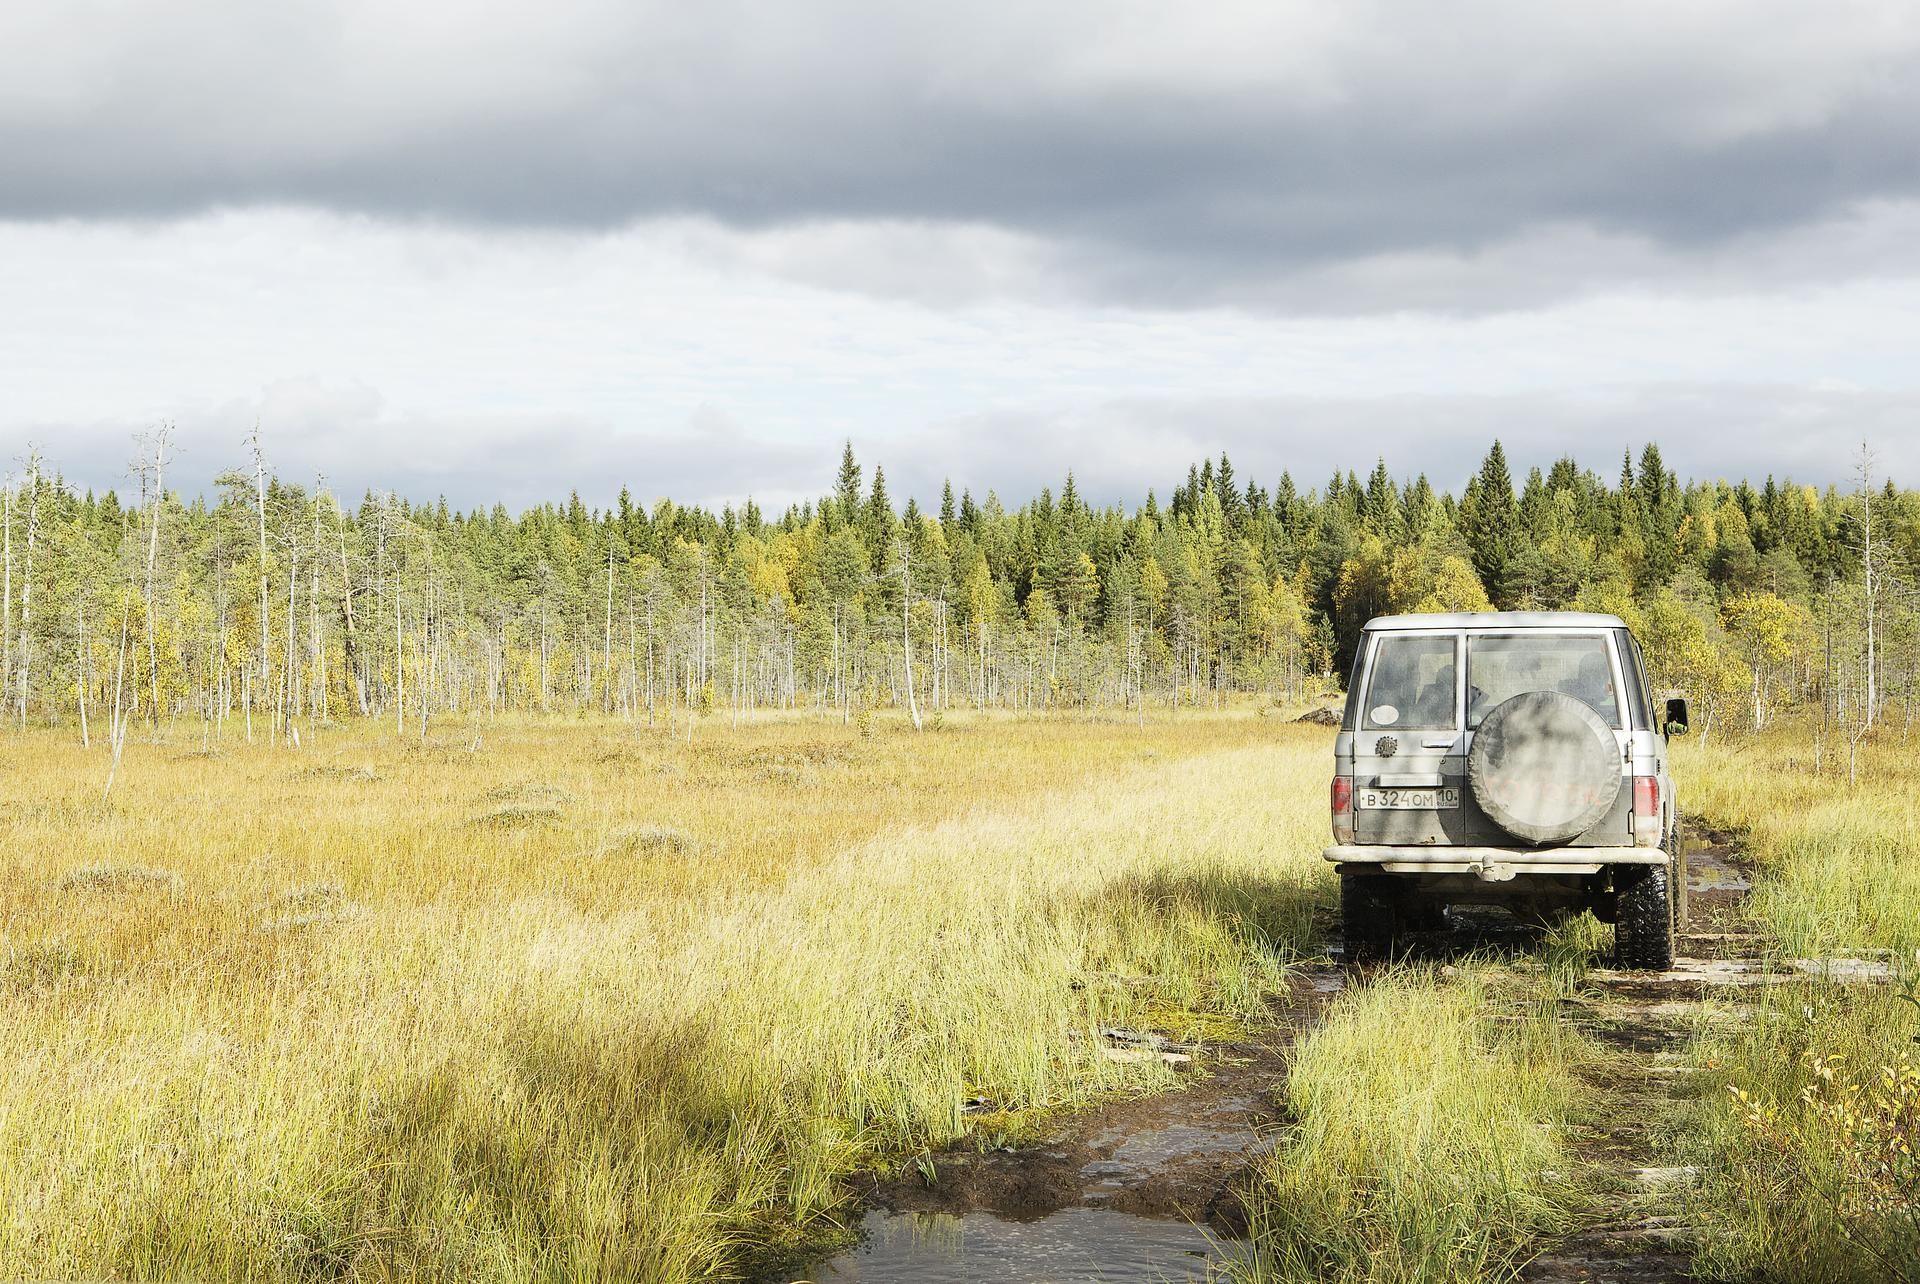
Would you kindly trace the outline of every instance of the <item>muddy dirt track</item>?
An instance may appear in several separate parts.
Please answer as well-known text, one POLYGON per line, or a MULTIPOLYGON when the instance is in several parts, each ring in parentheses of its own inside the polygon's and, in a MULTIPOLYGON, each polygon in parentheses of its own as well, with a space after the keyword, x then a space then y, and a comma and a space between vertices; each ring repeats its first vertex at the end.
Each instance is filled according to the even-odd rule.
MULTIPOLYGON (((1243 1193, 1261 1149, 1274 1143, 1283 1120, 1284 1085, 1292 1046, 1349 984, 1365 984, 1337 962, 1299 970, 1289 996, 1275 1004, 1272 1022, 1244 1043, 1187 1050, 1151 1032, 1107 1031, 1108 1055, 1119 1058, 1167 1055, 1174 1064, 1198 1066, 1190 1087, 1149 1098, 1118 1102, 1068 1118, 1031 1145, 984 1153, 958 1148, 868 1187, 868 1207, 893 1214, 989 1214, 1015 1222, 1041 1219, 1070 1210, 1099 1210, 1204 1225, 1226 1238, 1245 1233, 1243 1193)), ((1588 1077, 1606 1124, 1577 1138, 1574 1150, 1593 1166, 1586 1183, 1607 1196, 1608 1218, 1546 1248, 1522 1276, 1540 1283, 1622 1281, 1651 1284, 1687 1279, 1689 1232, 1680 1211, 1691 1172, 1663 1167, 1656 1130, 1685 1108, 1696 1071, 1686 1057, 1709 991, 1767 980, 1741 909, 1750 882, 1730 835, 1708 832, 1691 839, 1680 957, 1672 971, 1654 976, 1599 969, 1589 973, 1579 997, 1562 1002, 1563 1016, 1612 1053, 1588 1077)), ((1453 931, 1414 942, 1413 955, 1431 960, 1472 951, 1512 953, 1537 943, 1535 935, 1491 916, 1485 921, 1458 917, 1453 931)))

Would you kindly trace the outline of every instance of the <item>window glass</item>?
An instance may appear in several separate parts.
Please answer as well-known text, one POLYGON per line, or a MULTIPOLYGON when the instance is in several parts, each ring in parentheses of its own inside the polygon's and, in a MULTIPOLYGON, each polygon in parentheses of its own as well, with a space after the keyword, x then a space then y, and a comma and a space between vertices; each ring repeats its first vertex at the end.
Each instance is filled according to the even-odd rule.
POLYGON ((1651 716, 1651 695, 1647 684, 1643 659, 1637 642, 1629 632, 1621 631, 1616 633, 1616 638, 1625 642, 1620 654, 1626 671, 1628 702, 1633 715, 1634 728, 1645 729, 1653 727, 1651 716))
POLYGON ((1368 679, 1368 693, 1363 709, 1366 729, 1450 729, 1456 726, 1456 644, 1453 636, 1415 636, 1382 633, 1375 642, 1368 679))
POLYGON ((1355 665, 1342 715, 1341 730, 1350 731, 1355 728, 1360 695, 1364 678, 1360 657, 1356 656, 1355 665))
POLYGON ((1620 709, 1607 641, 1602 635, 1568 636, 1528 634, 1471 636, 1468 645, 1468 726, 1476 728, 1489 710, 1515 695, 1537 691, 1556 691, 1585 701, 1609 727, 1620 727, 1620 709))

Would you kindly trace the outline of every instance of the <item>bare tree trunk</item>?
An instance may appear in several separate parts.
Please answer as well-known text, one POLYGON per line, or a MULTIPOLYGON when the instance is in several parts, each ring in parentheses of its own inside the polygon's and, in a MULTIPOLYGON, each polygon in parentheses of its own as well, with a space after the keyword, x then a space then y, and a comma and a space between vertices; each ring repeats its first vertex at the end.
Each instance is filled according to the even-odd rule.
POLYGON ((19 654, 20 669, 18 703, 19 724, 24 728, 30 691, 32 657, 31 607, 34 584, 34 557, 38 530, 40 465, 38 451, 30 453, 27 482, 29 490, 22 604, 22 618, 19 654))
POLYGON ((12 625, 11 621, 13 565, 12 527, 13 490, 11 480, 0 490, 0 525, 4 525, 4 587, 0 589, 0 702, 4 701, 6 688, 12 679, 12 625))
POLYGON ((123 614, 116 667, 114 705, 110 723, 110 763, 102 798, 104 802, 110 795, 123 750, 127 717, 123 710, 122 702, 128 630, 128 611, 123 599, 123 614))
POLYGON ((88 679, 84 597, 76 592, 75 599, 75 610, 77 633, 77 649, 76 664, 77 670, 78 712, 82 737, 83 748, 90 748, 87 701, 88 679))
POLYGON ((393 595, 394 615, 396 711, 396 734, 404 736, 405 730, 404 693, 404 659, 400 592, 397 583, 393 595))
POLYGON ((309 591, 309 681, 308 702, 309 734, 313 734, 315 719, 327 717, 327 689, 320 609, 320 585, 321 563, 325 555, 321 525, 321 500, 324 478, 317 478, 313 502, 312 548, 309 591))
POLYGON ((257 421, 249 437, 255 469, 259 567, 258 577, 260 620, 260 646, 259 677, 264 690, 269 681, 271 660, 267 530, 265 505, 266 497, 264 458, 260 443, 257 421))
POLYGON ((603 681, 605 685, 604 710, 610 713, 613 707, 612 614, 614 594, 614 560, 612 547, 609 541, 607 560, 607 581, 603 669, 603 681))
POLYGON ((171 425, 164 425, 153 434, 153 486, 145 576, 144 605, 149 656, 151 705, 149 713, 151 723, 157 727, 160 708, 158 677, 154 582, 155 578, 159 529, 164 498, 164 470, 166 449, 170 442, 171 425))
POLYGON ((631 723, 635 717, 634 707, 638 674, 636 623, 632 578, 630 573, 627 582, 627 603, 628 658, 627 671, 623 681, 623 699, 626 718, 631 723))
POLYGON ((426 578, 423 595, 421 639, 423 652, 422 675, 418 700, 420 708, 420 734, 423 745, 427 740, 434 685, 437 675, 438 648, 435 644, 432 629, 434 614, 434 583, 433 548, 429 538, 427 554, 426 578))
POLYGON ((1877 716, 1878 695, 1877 684, 1877 598, 1881 587, 1876 571, 1873 519, 1874 497, 1873 477, 1875 457, 1867 443, 1862 441, 1855 472, 1860 481, 1862 508, 1862 552, 1866 649, 1863 688, 1864 701, 1863 722, 1865 728, 1871 728, 1877 716))
POLYGON ((363 718, 369 715, 367 684, 357 664, 355 624, 353 613, 353 593, 346 538, 346 518, 343 510, 339 515, 338 537, 342 583, 342 600, 345 631, 344 642, 344 663, 347 675, 353 683, 359 713, 363 718))
POLYGON ((923 726, 914 691, 910 621, 911 589, 911 561, 910 548, 904 537, 899 544, 900 568, 903 592, 902 615, 902 628, 904 671, 907 701, 911 719, 916 731, 922 730, 923 726))
POLYGON ((298 528, 290 526, 287 539, 288 557, 288 609, 287 618, 283 715, 285 729, 292 735, 292 723, 298 703, 297 678, 297 608, 296 597, 298 554, 295 532, 298 528))

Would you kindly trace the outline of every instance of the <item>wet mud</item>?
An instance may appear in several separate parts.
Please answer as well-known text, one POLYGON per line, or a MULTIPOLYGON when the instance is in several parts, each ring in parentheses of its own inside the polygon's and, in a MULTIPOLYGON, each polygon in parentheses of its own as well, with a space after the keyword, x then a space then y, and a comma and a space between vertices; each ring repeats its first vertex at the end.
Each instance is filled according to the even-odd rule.
POLYGON ((1339 989, 1324 983, 1330 967, 1300 974, 1289 1001, 1275 1006, 1271 1021, 1246 1042, 1203 1047, 1190 1054, 1191 1086, 1149 1097, 1116 1101, 1061 1121, 1038 1141, 1012 1149, 978 1152, 962 1148, 932 1156, 927 1163, 872 1186, 868 1205, 890 1213, 992 1214, 1005 1219, 1032 1221, 1076 1207, 1204 1225, 1229 1236, 1244 1233, 1246 1216, 1240 1192, 1249 1183, 1251 1166, 1269 1143, 1281 1113, 1277 1093, 1283 1088, 1290 1050, 1298 1032, 1311 1026, 1339 989))
POLYGON ((1032 1220, 1012 1220, 985 1213, 950 1213, 869 1211, 863 1220, 861 1246, 826 1263, 810 1278, 817 1284, 878 1284, 1052 1284, 1057 1281, 1096 1280, 1104 1284, 1175 1284, 1219 1279, 1219 1268, 1237 1255, 1239 1247, 1198 1226, 1179 1221, 1149 1219, 1100 1209, 1069 1208, 1032 1220))

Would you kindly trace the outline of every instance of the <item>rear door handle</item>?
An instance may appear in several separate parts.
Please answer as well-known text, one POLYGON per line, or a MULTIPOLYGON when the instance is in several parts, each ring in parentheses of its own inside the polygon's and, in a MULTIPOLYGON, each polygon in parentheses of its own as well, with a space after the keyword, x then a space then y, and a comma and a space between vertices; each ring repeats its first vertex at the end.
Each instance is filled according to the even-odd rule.
POLYGON ((1421 744, 1425 748, 1451 748, 1455 742, 1455 737, 1424 737, 1421 744))

